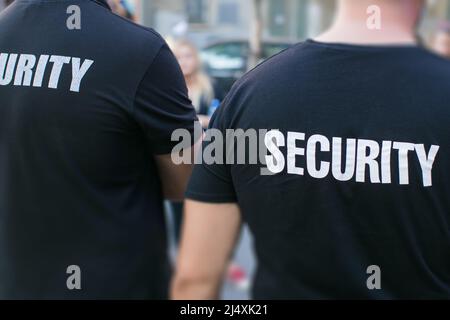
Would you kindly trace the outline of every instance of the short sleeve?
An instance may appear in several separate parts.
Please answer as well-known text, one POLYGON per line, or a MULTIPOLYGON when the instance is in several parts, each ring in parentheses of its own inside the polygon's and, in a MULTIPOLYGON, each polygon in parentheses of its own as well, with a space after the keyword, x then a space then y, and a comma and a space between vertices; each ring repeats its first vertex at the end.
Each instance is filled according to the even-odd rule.
POLYGON ((136 120, 144 131, 147 141, 153 154, 169 154, 178 141, 171 141, 172 133, 177 129, 185 129, 189 131, 194 138, 194 126, 197 119, 196 113, 189 98, 187 89, 183 75, 176 59, 168 46, 164 44, 150 66, 142 80, 136 93, 134 104, 133 115, 136 120))
MULTIPOLYGON (((237 199, 229 164, 226 164, 226 146, 224 146, 223 154, 224 156, 219 163, 208 164, 204 161, 194 167, 193 173, 186 192, 186 198, 197 201, 209 203, 236 203, 237 199)), ((209 129, 218 129, 225 136, 226 125, 224 119, 226 99, 221 107, 217 111, 211 120, 209 129)), ((208 138, 208 134, 207 134, 203 143, 203 149, 204 151, 211 142, 212 144, 214 140, 208 138)))

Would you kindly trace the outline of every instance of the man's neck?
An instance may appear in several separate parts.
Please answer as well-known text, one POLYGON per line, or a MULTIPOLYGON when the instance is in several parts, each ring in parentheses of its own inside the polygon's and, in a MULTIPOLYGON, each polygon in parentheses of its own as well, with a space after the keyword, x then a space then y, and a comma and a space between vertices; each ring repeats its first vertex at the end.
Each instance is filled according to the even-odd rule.
POLYGON ((319 36, 314 39, 317 41, 335 43, 345 43, 367 45, 381 45, 385 44, 394 45, 406 45, 417 44, 416 29, 416 25, 418 18, 417 8, 412 5, 403 7, 400 4, 394 5, 395 2, 382 2, 386 7, 380 6, 380 21, 379 28, 371 28, 368 24, 370 16, 367 12, 367 6, 362 5, 363 0, 360 3, 351 5, 347 4, 341 4, 335 22, 331 28, 319 36))
POLYGON ((350 23, 342 26, 337 24, 324 33, 315 38, 316 41, 332 43, 344 43, 366 45, 413 45, 418 43, 416 35, 413 31, 407 31, 393 27, 391 28, 387 28, 382 32, 370 30, 358 29, 358 26, 352 26, 350 23))

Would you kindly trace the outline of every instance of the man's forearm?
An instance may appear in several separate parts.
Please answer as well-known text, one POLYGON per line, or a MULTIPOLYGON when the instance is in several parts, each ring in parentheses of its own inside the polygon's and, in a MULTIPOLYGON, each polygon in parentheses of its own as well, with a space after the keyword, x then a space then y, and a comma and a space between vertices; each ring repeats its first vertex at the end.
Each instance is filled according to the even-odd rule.
POLYGON ((187 276, 189 275, 177 275, 172 285, 172 290, 171 295, 172 299, 177 300, 217 300, 219 297, 219 288, 221 287, 222 277, 203 279, 187 276))

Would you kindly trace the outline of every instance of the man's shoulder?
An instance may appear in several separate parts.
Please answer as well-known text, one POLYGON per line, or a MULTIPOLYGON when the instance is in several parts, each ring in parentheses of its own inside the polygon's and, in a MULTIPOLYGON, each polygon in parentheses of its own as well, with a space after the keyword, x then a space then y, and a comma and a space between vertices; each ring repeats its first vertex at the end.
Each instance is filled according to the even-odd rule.
POLYGON ((117 15, 111 12, 106 12, 108 20, 105 25, 110 31, 109 35, 110 35, 112 40, 120 42, 120 38, 121 40, 127 43, 134 42, 138 44, 145 40, 148 43, 153 43, 161 46, 165 42, 162 36, 152 28, 146 27, 131 21, 127 19, 117 15))
POLYGON ((276 74, 277 75, 285 73, 279 71, 283 71, 295 62, 298 57, 303 51, 303 43, 299 43, 299 44, 291 46, 285 49, 269 58, 265 60, 249 71, 237 82, 237 84, 246 82, 251 81, 257 78, 261 80, 261 77, 272 77, 276 74))
POLYGON ((288 48, 265 60, 249 71, 245 75, 235 82, 233 86, 225 98, 220 108, 220 115, 223 121, 230 123, 237 117, 242 115, 242 111, 249 113, 256 114, 262 112, 272 112, 272 106, 279 96, 284 94, 285 90, 284 84, 292 82, 292 78, 296 72, 294 67, 303 49, 301 43, 288 48))
POLYGON ((235 83, 229 95, 230 96, 243 91, 254 90, 262 90, 269 87, 272 91, 277 87, 277 83, 284 82, 284 80, 291 78, 296 71, 295 68, 299 67, 298 63, 305 51, 303 47, 303 43, 301 43, 292 46, 265 60, 249 71, 235 83))
MULTIPOLYGON (((430 51, 425 51, 424 57, 419 65, 420 70, 425 73, 429 74, 434 77, 441 77, 447 80, 450 80, 450 60, 430 51)), ((445 83, 448 84, 448 81, 445 83)))
POLYGON ((113 22, 117 24, 122 28, 124 33, 123 36, 132 36, 139 40, 145 39, 150 40, 161 43, 164 43, 164 40, 160 34, 152 28, 147 27, 136 23, 127 19, 117 15, 111 12, 111 19, 115 20, 113 22))
MULTIPOLYGON (((153 52, 159 50, 165 42, 161 35, 153 29, 141 25, 120 16, 112 12, 106 8, 93 1, 85 2, 89 11, 89 15, 82 15, 81 30, 85 32, 86 40, 93 42, 98 42, 98 45, 114 46, 117 51, 124 51, 129 55, 145 53, 149 50, 153 52)), ((81 10, 83 11, 83 6, 81 10)))

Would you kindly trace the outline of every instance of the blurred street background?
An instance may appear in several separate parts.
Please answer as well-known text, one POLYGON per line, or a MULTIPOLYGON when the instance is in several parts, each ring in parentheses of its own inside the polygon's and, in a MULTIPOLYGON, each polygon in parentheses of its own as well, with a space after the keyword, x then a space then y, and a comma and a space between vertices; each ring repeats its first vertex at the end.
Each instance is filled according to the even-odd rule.
MULTIPOLYGON (((336 4, 335 0, 127 0, 122 2, 126 3, 137 22, 153 28, 168 39, 187 38, 200 48, 203 62, 208 73, 215 78, 223 90, 227 91, 233 82, 261 60, 267 58, 293 44, 317 35, 329 26, 333 18, 336 4)), ((422 23, 421 34, 424 40, 431 46, 436 32, 444 21, 448 20, 450 16, 450 0, 431 0, 422 23)))
MULTIPOLYGON (((259 62, 288 47, 293 44, 317 35, 329 26, 332 21, 336 5, 336 0, 108 0, 118 13, 138 23, 155 29, 168 40, 187 39, 199 48, 205 70, 217 83, 224 94, 228 91, 234 81, 259 62)), ((450 0, 428 0, 428 8, 425 14, 420 32, 424 42, 432 48, 440 29, 450 30, 450 0)), ((0 0, 0 11, 4 6, 9 0, 0 0)))

